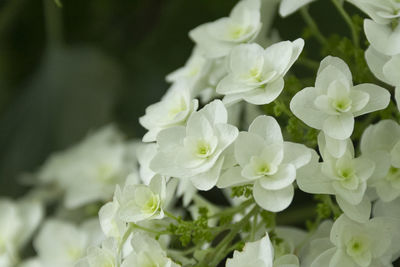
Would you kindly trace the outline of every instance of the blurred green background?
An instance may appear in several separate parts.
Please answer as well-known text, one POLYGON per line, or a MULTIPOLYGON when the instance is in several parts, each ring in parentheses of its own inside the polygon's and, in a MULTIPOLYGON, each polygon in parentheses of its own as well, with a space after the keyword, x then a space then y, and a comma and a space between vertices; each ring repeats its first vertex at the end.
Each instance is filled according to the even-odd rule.
MULTIPOLYGON (((236 0, 95 0, 63 0, 63 8, 58 8, 52 0, 0 0, 0 195, 16 196, 23 191, 17 184, 21 174, 31 172, 38 168, 51 152, 65 148, 79 140, 90 130, 115 121, 128 136, 140 138, 144 132, 138 123, 138 117, 144 114, 145 107, 159 100, 168 87, 164 79, 165 75, 183 65, 190 54, 193 44, 188 37, 188 31, 200 24, 228 15, 236 0)), ((310 11, 319 23, 322 31, 327 33, 340 32, 348 34, 346 26, 327 0, 314 3, 310 11)), ((282 39, 294 39, 302 36, 304 24, 300 16, 296 14, 286 19, 276 18, 274 25, 280 32, 282 39)), ((305 46, 312 52, 313 40, 305 46)))

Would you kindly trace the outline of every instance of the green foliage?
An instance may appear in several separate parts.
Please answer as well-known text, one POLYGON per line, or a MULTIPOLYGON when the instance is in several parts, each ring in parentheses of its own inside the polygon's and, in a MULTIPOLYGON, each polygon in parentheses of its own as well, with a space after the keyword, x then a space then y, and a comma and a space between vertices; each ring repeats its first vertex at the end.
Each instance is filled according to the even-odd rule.
POLYGON ((249 198, 252 196, 252 185, 244 185, 242 186, 233 187, 232 189, 231 196, 233 198, 241 197, 244 196, 244 197, 249 198))

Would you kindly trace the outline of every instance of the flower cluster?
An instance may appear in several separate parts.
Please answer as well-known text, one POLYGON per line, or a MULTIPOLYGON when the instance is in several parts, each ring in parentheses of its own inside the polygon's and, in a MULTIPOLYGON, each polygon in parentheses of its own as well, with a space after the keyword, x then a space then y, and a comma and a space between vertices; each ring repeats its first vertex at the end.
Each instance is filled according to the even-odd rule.
POLYGON ((191 56, 185 65, 167 76, 170 87, 160 101, 149 106, 139 121, 147 131, 141 140, 126 140, 115 126, 104 127, 70 149, 53 154, 33 176, 36 187, 21 201, 0 200, 0 267, 41 267, 130 267, 226 266, 231 267, 259 266, 264 267, 390 267, 400 257, 400 115, 393 99, 400 100, 400 2, 396 0, 347 0, 369 16, 364 21, 364 33, 371 46, 364 50, 359 41, 361 34, 339 0, 331 1, 352 29, 353 41, 343 39, 348 49, 334 50, 310 16, 307 7, 313 0, 240 0, 228 16, 196 27, 188 33, 195 45, 191 56), (308 25, 305 38, 315 38, 322 46, 320 63, 307 57, 305 39, 277 40, 272 35, 272 10, 279 9, 280 16, 285 17, 300 10, 308 25), (32 241, 37 256, 21 261, 22 249, 43 221, 32 241), (311 68, 313 78, 294 77, 294 66, 311 68), (363 81, 358 70, 364 66, 368 77, 363 81), (225 201, 229 206, 209 202, 216 198, 225 201))

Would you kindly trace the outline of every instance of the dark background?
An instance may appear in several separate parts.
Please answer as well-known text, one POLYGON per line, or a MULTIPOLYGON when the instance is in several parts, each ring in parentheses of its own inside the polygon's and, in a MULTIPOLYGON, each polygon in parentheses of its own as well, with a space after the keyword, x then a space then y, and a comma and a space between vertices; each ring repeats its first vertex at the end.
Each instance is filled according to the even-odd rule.
MULTIPOLYGON (((167 74, 184 64, 194 44, 188 39, 188 31, 200 24, 228 15, 236 0, 230 0, 80 0, 63 0, 63 8, 58 8, 52 0, 0 0, 0 195, 17 196, 25 190, 17 184, 21 174, 33 171, 39 167, 51 152, 65 148, 81 139, 89 130, 114 121, 130 137, 141 137, 144 131, 138 123, 138 117, 144 114, 145 107, 159 100, 168 87, 164 79, 167 74)), ((310 11, 324 33, 335 33, 348 34, 348 29, 329 1, 321 0, 312 4, 310 11)), ((295 39, 302 36, 305 24, 299 15, 295 14, 286 19, 276 18, 274 24, 283 39, 295 39)), ((320 60, 319 55, 313 55, 314 40, 306 43, 310 56, 320 60)), ((351 6, 346 5, 347 9, 354 10, 351 6)))

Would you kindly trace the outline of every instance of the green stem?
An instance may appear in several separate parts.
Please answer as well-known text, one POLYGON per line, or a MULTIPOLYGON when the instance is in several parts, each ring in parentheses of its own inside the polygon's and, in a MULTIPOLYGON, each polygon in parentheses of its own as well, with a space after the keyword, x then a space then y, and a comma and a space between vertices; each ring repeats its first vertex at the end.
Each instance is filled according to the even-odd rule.
POLYGON ((164 210, 164 214, 168 217, 178 222, 179 222, 183 221, 179 218, 175 216, 171 213, 167 211, 164 210))
POLYGON ((167 231, 159 231, 148 228, 132 223, 131 226, 133 226, 133 228, 139 229, 144 231, 158 235, 168 234, 171 232, 167 231))
POLYGON ((304 8, 301 8, 300 12, 304 20, 309 27, 311 31, 314 36, 321 44, 325 45, 328 43, 327 41, 319 29, 317 25, 314 20, 309 13, 307 7, 302 7, 304 8))
POLYGON ((230 214, 234 214, 242 211, 249 206, 254 203, 254 201, 251 197, 251 199, 245 201, 238 206, 232 207, 224 210, 220 212, 214 214, 210 216, 209 217, 209 218, 213 218, 230 215, 230 214))
POLYGON ((236 236, 241 229, 247 224, 251 217, 252 218, 258 212, 259 208, 258 206, 255 206, 246 216, 241 219, 238 223, 234 224, 232 230, 225 237, 215 248, 211 254, 207 255, 199 265, 200 266, 207 266, 207 262, 210 262, 209 266, 217 266, 218 264, 226 255, 225 247, 229 245, 236 236))
POLYGON ((354 45, 355 45, 358 49, 360 45, 359 42, 359 36, 357 31, 353 23, 351 18, 348 13, 347 13, 343 7, 343 5, 337 0, 331 0, 334 5, 341 15, 347 24, 351 32, 354 45))
POLYGON ((258 214, 255 214, 253 218, 252 226, 251 230, 250 239, 252 241, 254 241, 256 232, 257 230, 257 224, 258 214))

